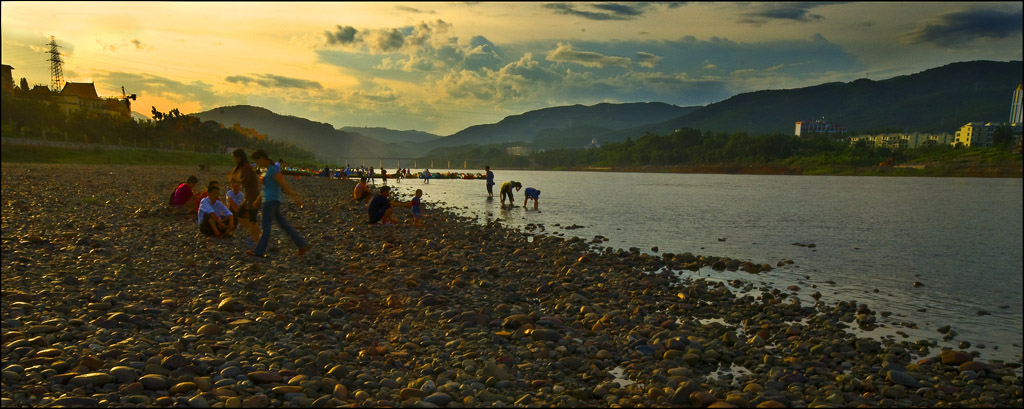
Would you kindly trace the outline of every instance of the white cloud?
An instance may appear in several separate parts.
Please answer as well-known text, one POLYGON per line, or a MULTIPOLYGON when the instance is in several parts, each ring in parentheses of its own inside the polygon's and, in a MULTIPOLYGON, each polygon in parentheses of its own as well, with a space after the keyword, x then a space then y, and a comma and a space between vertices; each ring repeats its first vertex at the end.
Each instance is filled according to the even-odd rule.
POLYGON ((622 57, 608 56, 596 52, 586 51, 576 51, 571 44, 559 42, 556 48, 548 53, 546 57, 548 61, 580 64, 587 67, 603 68, 611 66, 616 66, 624 68, 628 68, 632 65, 629 58, 622 57))

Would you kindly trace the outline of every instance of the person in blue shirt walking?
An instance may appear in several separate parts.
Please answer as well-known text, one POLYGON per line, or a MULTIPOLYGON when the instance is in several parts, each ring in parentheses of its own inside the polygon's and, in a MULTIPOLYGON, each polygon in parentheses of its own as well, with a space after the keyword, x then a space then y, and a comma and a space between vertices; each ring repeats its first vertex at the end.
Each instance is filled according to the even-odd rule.
POLYGON ((288 222, 281 212, 281 192, 287 193, 301 209, 302 201, 282 176, 280 167, 271 161, 266 152, 261 149, 255 151, 251 156, 257 165, 266 169, 262 182, 264 186, 262 210, 262 234, 255 248, 246 252, 247 255, 258 257, 266 257, 266 252, 269 245, 270 233, 273 221, 277 222, 298 248, 298 255, 302 256, 308 251, 309 245, 288 222))
POLYGON ((489 165, 485 166, 486 176, 486 186, 488 194, 488 198, 493 198, 493 193, 492 189, 495 184, 494 179, 494 173, 490 169, 489 165))

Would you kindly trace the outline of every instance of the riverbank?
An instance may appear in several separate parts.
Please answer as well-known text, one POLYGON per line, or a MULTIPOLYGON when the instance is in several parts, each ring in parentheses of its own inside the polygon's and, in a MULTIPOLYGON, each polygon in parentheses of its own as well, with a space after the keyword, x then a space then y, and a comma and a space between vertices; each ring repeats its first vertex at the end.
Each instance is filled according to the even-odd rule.
POLYGON ((565 168, 559 170, 664 173, 715 174, 764 175, 812 175, 845 176, 897 176, 920 177, 975 177, 1020 178, 1024 175, 1024 168, 1018 163, 985 164, 977 163, 961 163, 955 164, 937 163, 888 166, 844 166, 840 165, 804 166, 776 165, 713 165, 609 167, 595 168, 591 167, 565 168))
MULTIPOLYGON (((170 189, 189 175, 224 181, 229 168, 81 165, 38 165, 3 163, 3 406, 83 405, 88 406, 369 406, 707 406, 713 404, 743 406, 1021 406, 1021 379, 1012 371, 1020 364, 988 361, 975 350, 942 350, 927 341, 858 339, 851 328, 872 326, 877 313, 855 302, 800 304, 783 289, 761 288, 759 296, 744 295, 754 284, 683 279, 663 269, 692 269, 718 264, 770 275, 774 267, 690 254, 650 254, 598 248, 583 240, 520 233, 494 224, 483 226, 440 209, 428 208, 426 226, 366 227, 364 206, 350 203, 352 182, 313 177, 290 180, 307 206, 301 210, 286 201, 284 212, 314 248, 301 259, 280 229, 274 228, 269 260, 245 258, 247 234, 213 242, 198 235, 193 215, 170 216, 159 209, 170 189)), ((405 221, 409 210, 398 209, 398 218, 405 221)))

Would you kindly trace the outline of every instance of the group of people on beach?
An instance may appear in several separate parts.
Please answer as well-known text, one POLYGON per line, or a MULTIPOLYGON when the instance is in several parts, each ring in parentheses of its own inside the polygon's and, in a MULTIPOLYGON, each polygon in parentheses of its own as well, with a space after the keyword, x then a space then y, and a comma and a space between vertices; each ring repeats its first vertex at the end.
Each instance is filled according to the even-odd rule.
MULTIPOLYGON (((513 194, 513 190, 518 191, 523 188, 522 183, 515 181, 509 181, 502 184, 499 190, 501 206, 504 207, 506 198, 508 199, 510 208, 515 206, 515 200, 513 194)), ((525 197, 523 207, 526 208, 530 200, 533 200, 533 209, 538 211, 540 190, 532 187, 526 187, 524 193, 525 197)), ((494 175, 489 166, 485 166, 486 178, 486 185, 489 199, 493 197, 494 175)))
MULTIPOLYGON (((197 195, 195 189, 198 184, 198 176, 191 176, 174 190, 169 200, 169 206, 181 212, 195 214, 199 230, 203 236, 221 238, 231 237, 239 224, 251 234, 249 245, 254 247, 245 253, 250 256, 265 258, 274 221, 296 245, 299 257, 308 252, 310 246, 284 216, 281 210, 282 194, 288 194, 301 209, 304 203, 284 177, 284 160, 272 161, 267 153, 261 149, 253 152, 251 164, 243 148, 233 150, 232 155, 235 166, 228 176, 229 187, 222 199, 220 183, 214 180, 209 181, 205 189, 197 195), (262 216, 257 224, 257 216, 261 211, 262 216), (265 170, 261 176, 258 167, 265 170)), ((386 173, 382 168, 383 184, 374 195, 369 186, 373 173, 372 167, 368 176, 361 176, 353 191, 353 200, 357 202, 369 201, 367 205, 367 224, 396 225, 393 213, 394 207, 410 207, 413 224, 417 227, 423 227, 422 201, 423 189, 416 189, 413 199, 405 202, 391 198, 391 187, 386 184, 386 173)), ((522 182, 508 181, 501 184, 499 191, 502 208, 508 198, 509 207, 516 206, 513 192, 523 189, 522 182)), ((523 208, 527 208, 530 199, 534 201, 533 209, 538 210, 540 190, 526 186, 523 208)), ((488 200, 493 198, 494 175, 489 165, 485 167, 488 200)), ((423 181, 429 184, 429 175, 423 181)))
POLYGON ((219 181, 210 181, 203 193, 196 195, 194 190, 199 178, 191 176, 174 190, 169 203, 171 207, 185 213, 195 212, 200 231, 204 236, 221 238, 232 237, 237 223, 246 228, 252 236, 248 245, 254 245, 252 240, 259 238, 253 249, 247 250, 246 254, 255 257, 266 257, 272 224, 276 221, 298 248, 298 255, 303 256, 309 249, 309 245, 298 232, 286 219, 281 211, 281 193, 288 194, 301 209, 303 201, 287 182, 282 173, 284 161, 273 162, 263 149, 253 151, 252 158, 256 166, 250 163, 244 150, 239 148, 231 152, 235 165, 228 178, 231 187, 221 201, 219 181), (260 224, 256 225, 257 215, 261 210, 262 216, 260 224), (266 169, 261 177, 256 167, 266 169), (261 193, 260 184, 264 187, 261 193))

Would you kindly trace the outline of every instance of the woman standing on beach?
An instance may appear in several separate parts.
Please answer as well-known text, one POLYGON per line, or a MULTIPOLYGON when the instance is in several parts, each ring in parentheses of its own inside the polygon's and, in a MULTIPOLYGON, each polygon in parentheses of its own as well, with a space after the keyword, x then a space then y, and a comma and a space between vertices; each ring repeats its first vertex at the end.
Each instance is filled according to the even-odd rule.
POLYGON ((259 189, 259 180, 256 172, 243 149, 239 148, 232 152, 235 167, 232 172, 228 177, 230 183, 239 183, 243 188, 243 200, 239 207, 236 217, 239 223, 248 230, 251 235, 251 242, 255 242, 261 235, 260 227, 256 223, 257 209, 259 208, 261 196, 259 189))
POLYGON ((308 244, 288 222, 281 212, 281 192, 287 193, 302 209, 302 201, 286 181, 281 174, 281 169, 271 161, 268 154, 261 149, 254 152, 252 157, 256 164, 266 169, 263 181, 264 187, 262 211, 262 233, 255 249, 246 251, 247 255, 258 257, 266 257, 266 251, 269 245, 269 238, 272 222, 276 221, 279 225, 297 246, 299 256, 304 255, 308 249, 308 244))

